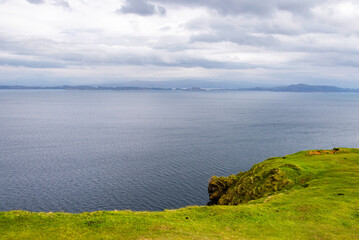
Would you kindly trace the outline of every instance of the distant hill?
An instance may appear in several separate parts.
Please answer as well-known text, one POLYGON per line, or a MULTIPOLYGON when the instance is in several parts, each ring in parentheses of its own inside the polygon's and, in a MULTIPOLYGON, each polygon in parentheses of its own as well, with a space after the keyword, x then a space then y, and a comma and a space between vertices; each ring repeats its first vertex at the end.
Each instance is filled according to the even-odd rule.
POLYGON ((110 84, 99 85, 97 86, 116 87, 125 87, 130 86, 135 87, 158 88, 182 88, 180 89, 196 87, 205 88, 229 89, 246 88, 254 87, 255 85, 253 83, 241 81, 242 82, 220 81, 215 81, 195 80, 174 80, 170 81, 131 81, 127 82, 110 84))
POLYGON ((346 88, 342 88, 334 86, 298 84, 285 86, 267 87, 240 88, 225 88, 205 87, 201 86, 183 87, 161 87, 152 85, 147 83, 146 86, 90 86, 86 85, 78 86, 70 86, 66 85, 62 86, 44 87, 36 86, 0 86, 0 89, 51 89, 74 90, 112 90, 116 91, 133 90, 164 90, 187 91, 260 91, 283 92, 359 92, 359 89, 346 88))
POLYGON ((264 91, 283 92, 359 92, 359 89, 341 88, 333 86, 324 86, 314 85, 300 84, 297 84, 293 85, 286 86, 270 87, 259 87, 243 89, 241 90, 258 91, 264 91))
POLYGON ((98 86, 98 87, 83 85, 85 86, 71 86, 65 85, 63 86, 46 87, 32 86, 0 86, 0 90, 2 89, 17 90, 21 90, 19 89, 26 90, 36 89, 43 90, 47 90, 51 89, 56 90, 56 89, 63 90, 119 90, 117 91, 124 90, 173 90, 169 88, 158 88, 154 87, 150 88, 144 87, 136 87, 132 86, 124 87, 116 87, 98 86))

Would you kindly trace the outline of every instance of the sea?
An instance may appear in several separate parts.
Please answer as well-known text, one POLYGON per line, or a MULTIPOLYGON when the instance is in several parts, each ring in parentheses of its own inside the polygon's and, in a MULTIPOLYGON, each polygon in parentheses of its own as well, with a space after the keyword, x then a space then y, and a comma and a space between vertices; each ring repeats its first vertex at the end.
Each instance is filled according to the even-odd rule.
POLYGON ((206 205, 208 198, 207 186, 211 176, 226 176, 250 169, 252 165, 270 157, 281 156, 308 149, 331 149, 335 147, 359 147, 359 93, 294 93, 227 91, 188 92, 184 91, 120 91, 62 90, 0 90, 0 211, 17 210, 26 210, 40 212, 83 212, 103 210, 114 210, 155 211, 185 207, 191 205, 206 205))

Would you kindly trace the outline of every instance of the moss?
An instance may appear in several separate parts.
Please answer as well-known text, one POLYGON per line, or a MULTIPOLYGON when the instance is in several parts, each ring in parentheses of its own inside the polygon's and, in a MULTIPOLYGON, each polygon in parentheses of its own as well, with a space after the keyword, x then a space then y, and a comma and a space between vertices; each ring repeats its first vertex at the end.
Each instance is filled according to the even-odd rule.
POLYGON ((236 205, 247 202, 274 194, 283 190, 283 189, 287 190, 299 183, 303 185, 305 184, 305 178, 299 178, 302 174, 302 169, 297 165, 292 163, 284 162, 286 158, 270 158, 263 162, 254 165, 249 171, 235 175, 232 175, 228 177, 212 177, 209 183, 208 190, 210 200, 208 205, 212 205, 216 204, 223 205, 236 205))
POLYGON ((210 196, 210 200, 208 204, 208 205, 212 205, 217 204, 219 199, 225 194, 230 186, 232 186, 236 178, 236 176, 232 175, 228 177, 218 177, 214 176, 210 179, 208 187, 208 191, 210 196))

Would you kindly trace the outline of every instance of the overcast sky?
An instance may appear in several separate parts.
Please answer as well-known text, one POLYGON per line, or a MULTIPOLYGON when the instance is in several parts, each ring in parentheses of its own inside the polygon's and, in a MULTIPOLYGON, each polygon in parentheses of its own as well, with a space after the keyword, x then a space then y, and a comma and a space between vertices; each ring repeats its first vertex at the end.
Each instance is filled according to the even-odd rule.
POLYGON ((122 82, 135 80, 156 81, 186 79, 194 79, 216 81, 246 81, 255 85, 266 84, 278 85, 296 83, 322 84, 352 87, 359 87, 359 0, 196 0, 0 0, 0 84, 54 85, 59 84, 100 84, 122 82))

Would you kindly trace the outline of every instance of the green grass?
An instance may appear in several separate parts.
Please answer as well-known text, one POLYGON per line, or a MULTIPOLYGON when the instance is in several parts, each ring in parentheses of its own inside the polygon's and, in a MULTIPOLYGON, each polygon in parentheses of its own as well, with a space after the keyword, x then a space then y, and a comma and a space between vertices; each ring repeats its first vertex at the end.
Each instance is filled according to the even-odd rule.
POLYGON ((335 153, 327 152, 305 151, 283 157, 271 158, 254 166, 250 171, 233 176, 225 188, 217 197, 222 198, 225 194, 227 201, 222 204, 242 204, 229 206, 220 205, 208 206, 195 206, 174 210, 168 210, 161 212, 103 211, 77 214, 61 213, 38 213, 23 211, 0 212, 0 239, 359 239, 359 149, 341 149, 335 153), (279 169, 279 175, 273 178, 268 172, 272 169, 279 169), (260 188, 250 194, 253 188, 258 188, 262 183, 267 183, 268 188, 260 188), (269 181, 280 186, 272 191, 269 181), (248 195, 244 198, 234 194, 239 192, 248 195))

